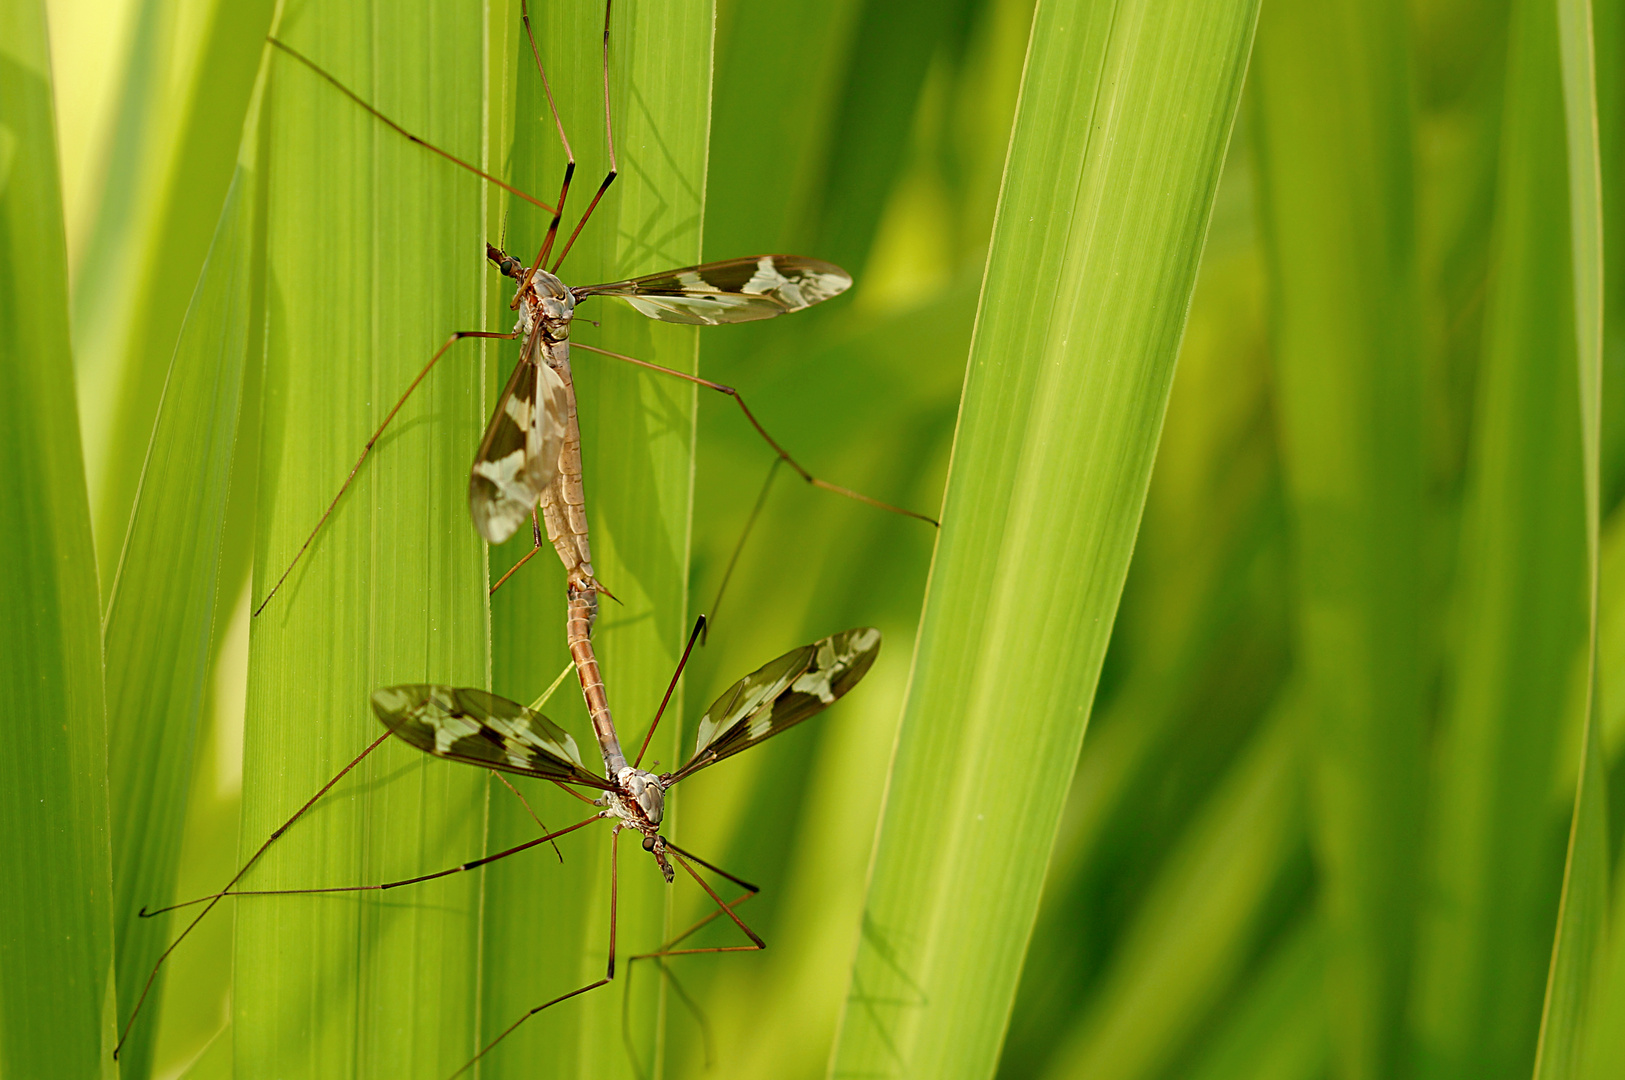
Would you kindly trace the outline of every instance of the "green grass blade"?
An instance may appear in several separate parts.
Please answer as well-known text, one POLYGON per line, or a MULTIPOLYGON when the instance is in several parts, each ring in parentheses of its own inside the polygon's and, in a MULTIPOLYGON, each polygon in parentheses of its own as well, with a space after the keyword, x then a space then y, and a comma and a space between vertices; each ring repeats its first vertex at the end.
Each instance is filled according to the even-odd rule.
POLYGON ((706 258, 717 260, 755 251, 795 249, 805 241, 811 204, 824 181, 840 84, 848 68, 852 28, 862 14, 862 0, 836 0, 830 3, 789 5, 734 4, 720 21, 717 44, 716 140, 711 149, 718 167, 709 181, 711 213, 706 229, 706 258), (778 95, 762 93, 760 88, 788 70, 797 73, 797 108, 787 109, 778 95), (764 185, 762 177, 780 178, 764 185))
POLYGON ((1268 957, 1214 1037, 1201 1062, 1188 1074, 1191 1080, 1309 1080, 1327 1075, 1329 1052, 1324 985, 1324 945, 1319 924, 1310 919, 1287 931, 1268 957))
POLYGON ((1457 574, 1459 637, 1439 741, 1427 890, 1417 956, 1416 1023, 1421 1072, 1430 1076, 1472 1078, 1522 1076, 1532 1069, 1561 871, 1561 828, 1546 810, 1564 739, 1584 723, 1569 707, 1573 660, 1585 652, 1588 622, 1587 526, 1567 176, 1556 11, 1538 0, 1513 5, 1492 260, 1496 272, 1488 299, 1457 574))
POLYGON ((97 453, 95 522, 105 597, 123 545, 165 380, 205 257, 216 235, 216 220, 234 175, 235 152, 274 4, 271 0, 214 3, 193 19, 162 18, 163 49, 171 52, 166 64, 132 63, 129 78, 156 84, 133 92, 154 94, 162 105, 124 116, 126 141, 144 147, 143 184, 136 185, 137 206, 123 206, 127 174, 108 186, 108 214, 103 228, 124 228, 129 273, 115 276, 113 288, 97 273, 76 278, 76 328, 105 349, 110 378, 91 381, 99 392, 83 395, 86 416, 105 428, 94 432, 87 451, 97 453))
POLYGON ((229 1080, 234 1075, 232 1053, 232 1031, 228 1026, 216 1035, 180 1076, 179 1080, 229 1080))
POLYGON ((7 878, 0 908, 0 1072, 7 1076, 115 1077, 111 878, 101 645, 94 555, 73 392, 66 257, 44 4, 17 2, 0 10, 0 501, 7 526, 0 543, 0 675, 12 707, 11 746, 0 764, 0 854, 7 878))
POLYGON ((1608 517, 1602 532, 1600 578, 1603 584, 1599 604, 1598 720, 1605 765, 1611 769, 1619 763, 1625 748, 1625 687, 1625 592, 1615 584, 1625 579, 1625 516, 1617 508, 1608 517))
MULTIPOLYGON (((964 32, 972 4, 937 0, 866 0, 851 29, 848 65, 825 136, 830 144, 825 155, 823 190, 815 192, 814 227, 809 231, 819 239, 818 255, 858 272, 864 268, 886 200, 909 152, 909 131, 914 124, 918 99, 943 46, 964 32)), ((764 53, 766 62, 776 65, 778 57, 764 53)), ((742 97, 763 97, 745 90, 742 97)))
MULTIPOLYGON (((1163 865, 1181 846, 1239 753, 1250 741, 1286 686, 1288 622, 1277 584, 1287 579, 1283 496, 1273 460, 1272 382, 1265 327, 1265 276, 1252 215, 1254 162, 1245 110, 1229 151, 1184 337, 1151 487, 1098 700, 1051 861, 1034 938, 1046 946, 1029 950, 999 1074, 1014 1079, 1043 1073, 1063 1033, 1111 1007, 1099 997, 1107 971, 1120 967, 1118 946, 1135 940, 1140 907, 1170 871, 1163 865)), ((1306 838, 1278 892, 1304 896, 1308 868, 1306 838)), ((1171 1014, 1148 1023, 1180 1025, 1187 1019, 1171 1014)))
POLYGON ((1578 772, 1563 884, 1534 1072, 1536 1077, 1554 1080, 1577 1075, 1589 1027, 1609 1025, 1611 1019, 1598 1011, 1603 991, 1597 980, 1607 971, 1602 958, 1609 941, 1607 924, 1611 878, 1606 770, 1598 728, 1598 639, 1601 541, 1599 496, 1603 307, 1603 223, 1594 47, 1590 0, 1561 0, 1556 6, 1557 57, 1566 137, 1570 253, 1573 267, 1572 294, 1584 484, 1589 624, 1585 645, 1585 687, 1578 772))
MULTIPOLYGON (((1621 749, 1625 742, 1625 704, 1620 691, 1625 685, 1625 591, 1617 586, 1625 576, 1625 515, 1616 510, 1609 516, 1603 535, 1601 569, 1602 590, 1599 617, 1598 680, 1598 733, 1603 764, 1616 784, 1621 768, 1621 749)), ((1599 982, 1587 1032, 1586 1056, 1578 1076, 1604 1078, 1625 1070, 1625 1025, 1618 1020, 1625 1016, 1625 936, 1617 929, 1625 924, 1625 891, 1616 869, 1606 942, 1599 960, 1599 982)), ((1610 813, 1617 817, 1619 804, 1610 798, 1610 813)))
MULTIPOLYGON (((109 597, 105 631, 119 980, 120 1018, 129 1018, 146 985, 149 972, 170 939, 172 919, 140 919, 139 909, 161 906, 173 895, 198 727, 211 702, 216 623, 228 560, 224 550, 227 504, 234 472, 250 338, 263 332, 254 309, 257 186, 251 160, 238 173, 169 371, 118 571, 109 597)), ((139 1076, 148 1070, 161 984, 152 986, 150 1013, 137 1023, 120 1055, 124 1076, 139 1076)))
POLYGON ((1608 934, 1605 953, 1598 957, 1598 978, 1590 1005, 1583 1058, 1575 1074, 1590 1080, 1604 1080, 1625 1070, 1625 1025, 1620 1022, 1625 1016, 1625 936, 1618 931, 1625 922, 1625 890, 1617 874, 1613 890, 1612 908, 1608 914, 1608 934))
POLYGON ((1625 66, 1612 59, 1625 53, 1625 5, 1615 0, 1600 0, 1592 5, 1601 184, 1604 209, 1603 240, 1605 267, 1603 278, 1604 336, 1600 462, 1600 502, 1605 511, 1616 503, 1625 474, 1625 379, 1618 378, 1625 357, 1625 273, 1621 273, 1621 256, 1625 254, 1625 218, 1618 210, 1625 195, 1625 66))
POLYGON ((1424 785, 1425 611, 1423 376, 1412 186, 1411 96, 1405 10, 1401 4, 1311 3, 1266 4, 1257 37, 1257 78, 1262 201, 1273 271, 1273 324, 1283 456, 1294 530, 1298 648, 1309 696, 1315 849, 1321 882, 1331 1032, 1339 1077, 1373 1080, 1394 1075, 1404 1051, 1405 1004, 1414 930, 1424 785))
POLYGON ((1563 890, 1549 972, 1534 1070, 1536 1080, 1558 1080, 1585 1075, 1580 1068, 1588 1039, 1596 1039, 1599 1033, 1587 1030, 1594 1023, 1599 1029, 1617 1022, 1597 1007, 1607 1000, 1601 980, 1608 972, 1604 954, 1609 942, 1610 870, 1605 772, 1596 728, 1589 715, 1583 727, 1580 766, 1563 881, 1563 890))
MULTIPOLYGON (((386 129, 302 65, 275 52, 265 105, 262 162, 267 193, 265 387, 254 596, 263 597, 323 511, 373 429, 430 356, 455 329, 500 328, 511 317, 490 307, 481 241, 497 232, 481 181, 386 129)), ((466 508, 467 469, 485 419, 481 345, 456 348, 410 400, 297 570, 251 629, 240 852, 245 855, 380 732, 367 697, 378 686, 412 680, 480 686, 488 675, 484 553, 466 508)), ((467 874, 381 897, 275 897, 238 902, 233 1001, 234 1058, 240 1069, 262 1075, 444 1077, 467 1061, 476 1046, 481 875, 467 874)), ((282 839, 244 885, 260 889, 377 883, 455 865, 482 851, 486 778, 393 743, 382 748, 282 839)), ((482 25, 450 2, 381 12, 365 2, 287 8, 277 34, 416 135, 489 168, 497 153, 486 137, 490 56, 482 25)))
MULTIPOLYGON (((571 354, 583 434, 586 499, 596 574, 621 602, 604 599, 594 638, 623 745, 634 754, 678 660, 685 638, 696 397, 694 386, 578 349, 571 354)), ((712 14, 709 3, 616 5, 610 39, 610 88, 620 175, 560 268, 565 281, 578 286, 700 262, 709 126, 712 14)), ((563 865, 551 850, 528 853, 488 871, 482 1033, 492 1039, 530 1008, 604 976, 609 902, 609 829, 596 827, 560 842, 563 865)), ((671 899, 699 891, 689 879, 668 887, 639 845, 623 837, 620 860, 617 983, 537 1015, 481 1064, 484 1077, 628 1077, 649 1071, 663 1054, 661 981, 647 963, 632 973, 627 956, 659 947, 667 931, 671 899)), ((603 6, 532 4, 538 47, 578 164, 566 216, 566 236, 607 171, 602 74, 603 6)), ((494 688, 527 701, 544 689, 569 658, 563 647, 564 585, 559 562, 548 547, 492 599, 494 688)), ((612 300, 585 301, 571 338, 669 367, 693 372, 700 340, 729 328, 696 329, 656 324, 612 300)), ((565 163, 528 46, 515 18, 510 37, 519 91, 512 158, 514 183, 547 200, 555 199, 565 163)), ((497 847, 535 836, 535 824, 506 790, 493 794, 491 844, 497 847)), ((506 246, 526 260, 536 257, 548 217, 510 201, 506 246)), ((550 827, 580 819, 588 808, 548 786, 527 784, 521 789, 550 827)), ((577 684, 573 678, 547 706, 596 759, 577 684)), ((649 753, 668 766, 675 762, 684 713, 677 696, 649 753)), ((531 546, 525 534, 493 554, 493 581, 531 546)), ((668 833, 683 843, 682 794, 668 804, 668 833)), ((504 345, 490 386, 506 378, 516 352, 504 345)))
POLYGON ((1168 6, 1043 4, 1036 14, 965 391, 939 544, 872 871, 859 949, 831 1067, 832 1075, 986 1076, 994 1068, 1055 830, 1138 524, 1176 353, 1250 44, 1255 5, 1168 6))
POLYGON ((1302 693, 1289 689, 1210 799, 1192 817, 1186 834, 1163 864, 1089 1009, 1057 1052, 1047 1074, 1055 1078, 1087 1076, 1099 1080, 1127 1080, 1164 1075, 1187 1043, 1241 972, 1250 953, 1257 949, 1266 897, 1278 884, 1290 859, 1304 843, 1301 772, 1307 711, 1302 693))

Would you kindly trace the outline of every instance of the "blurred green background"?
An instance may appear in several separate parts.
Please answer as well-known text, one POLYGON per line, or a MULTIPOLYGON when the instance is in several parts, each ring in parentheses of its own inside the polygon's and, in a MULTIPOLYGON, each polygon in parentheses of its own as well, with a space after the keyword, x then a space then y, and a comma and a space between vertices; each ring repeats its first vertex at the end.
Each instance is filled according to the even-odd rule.
MULTIPOLYGON (((1602 406, 1597 473, 1601 578, 1595 703, 1590 680, 1582 363, 1589 347, 1576 325, 1574 160, 1564 136, 1564 85, 1579 61, 1561 50, 1561 14, 1591 18, 1605 237, 1622 236, 1625 28, 1621 5, 1482 0, 1317 4, 1264 0, 1241 106, 1213 212, 1143 521, 1001 1056, 1001 1078, 1523 1077, 1535 1071, 1585 735, 1594 716, 1608 853, 1625 827, 1625 567, 1625 270, 1605 243, 1602 406)), ((781 322, 704 333, 699 370, 742 391, 766 427, 819 475, 906 507, 937 513, 1031 22, 1030 0, 833 0, 823 5, 717 3, 702 257, 791 250, 844 264, 858 280, 850 298, 781 322)), ((716 615, 711 643, 689 667, 689 711, 775 652, 851 624, 881 626, 889 660, 831 717, 692 783, 682 842, 765 887, 746 910, 773 946, 766 954, 679 962, 666 1004, 664 1076, 811 1077, 826 1073, 934 538, 930 529, 778 478, 719 608, 712 601, 772 457, 727 401, 699 395, 688 608, 716 615)), ((108 595, 171 352, 229 183, 269 5, 170 0, 48 3, 68 242, 79 407, 103 594, 108 595)), ((205 717, 196 742, 176 896, 217 888, 237 862, 248 651, 247 532, 221 563, 205 717)), ((157 1017, 152 1074, 206 1076, 230 1015, 232 913, 222 910, 173 959, 157 1017)), ((1592 1032, 1625 1029, 1617 943, 1600 934, 1592 1032)), ((1581 1065, 1545 1075, 1606 1076, 1622 1048, 1595 1033, 1581 1065)))

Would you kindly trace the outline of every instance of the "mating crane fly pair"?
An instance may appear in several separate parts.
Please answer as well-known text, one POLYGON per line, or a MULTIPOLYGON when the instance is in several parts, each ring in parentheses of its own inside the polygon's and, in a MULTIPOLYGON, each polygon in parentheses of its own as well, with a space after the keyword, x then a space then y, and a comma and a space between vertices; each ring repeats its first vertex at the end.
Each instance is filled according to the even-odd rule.
MULTIPOLYGON (((592 296, 618 297, 652 320, 693 325, 748 322, 794 312, 844 292, 852 279, 833 264, 795 256, 761 255, 700 265, 598 285, 571 288, 557 276, 566 254, 617 175, 608 88, 609 7, 606 3, 604 62, 605 122, 611 169, 549 268, 575 165, 556 107, 552 110, 568 161, 556 208, 547 205, 409 133, 305 56, 273 37, 271 44, 314 72, 391 129, 553 215, 536 262, 527 265, 488 243, 486 256, 519 285, 511 306, 519 315, 513 332, 463 331, 452 334, 417 375, 372 435, 335 497, 254 614, 261 613, 311 545, 387 426, 453 343, 466 338, 521 340, 520 357, 497 403, 471 467, 468 504, 477 529, 489 543, 502 543, 532 518, 534 545, 492 589, 541 549, 542 524, 567 573, 567 640, 604 762, 603 776, 586 766, 572 737, 538 711, 478 689, 426 684, 391 686, 372 693, 372 709, 391 734, 434 756, 599 792, 592 817, 494 854, 441 871, 385 884, 282 890, 275 893, 324 893, 387 890, 473 869, 604 820, 612 822, 609 958, 605 977, 530 1009, 477 1054, 465 1069, 532 1014, 609 982, 614 977, 617 874, 614 854, 621 830, 636 832, 669 884, 679 864, 718 906, 713 914, 643 958, 764 948, 762 940, 695 870, 700 865, 753 894, 757 888, 677 846, 661 832, 667 790, 687 777, 808 718, 838 700, 866 674, 878 654, 880 633, 871 628, 849 630, 787 652, 734 684, 701 716, 691 757, 675 771, 659 774, 640 768, 644 753, 706 619, 700 617, 635 760, 628 762, 619 743, 590 639, 600 586, 593 574, 581 468, 581 444, 569 358, 569 329, 578 303, 592 296), (676 949, 693 930, 724 914, 752 941, 750 945, 676 949)), ((760 437, 809 484, 935 525, 935 520, 829 483, 804 469, 768 434, 736 391, 713 381, 577 342, 579 347, 731 395, 760 437)), ((207 904, 158 960, 158 965, 224 896, 267 895, 269 891, 237 889, 237 884, 270 845, 388 735, 381 736, 311 798, 246 861, 223 891, 190 903, 207 904)), ((524 0, 521 17, 552 109, 553 105, 524 0)), ((123 1044, 158 971, 156 964, 119 1040, 123 1044)))

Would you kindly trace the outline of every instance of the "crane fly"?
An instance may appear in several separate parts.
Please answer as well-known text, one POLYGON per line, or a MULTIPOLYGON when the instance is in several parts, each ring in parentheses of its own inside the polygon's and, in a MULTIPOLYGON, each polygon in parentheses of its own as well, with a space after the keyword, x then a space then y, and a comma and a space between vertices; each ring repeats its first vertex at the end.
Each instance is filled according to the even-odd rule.
MULTIPOLYGON (((460 1076, 533 1015, 614 981, 617 952, 618 842, 621 831, 635 832, 669 885, 679 868, 696 881, 718 910, 653 950, 629 959, 662 959, 676 956, 761 950, 766 943, 734 910, 759 888, 681 847, 662 832, 667 795, 676 784, 825 710, 863 679, 878 656, 882 634, 875 628, 853 628, 788 651, 735 682, 698 718, 692 751, 680 767, 662 774, 641 768, 642 759, 706 619, 701 615, 635 759, 627 762, 611 722, 598 734, 605 765, 602 775, 587 765, 574 737, 539 711, 481 689, 431 684, 399 684, 374 691, 369 704, 387 730, 378 743, 392 735, 435 757, 595 792, 593 798, 574 792, 597 808, 589 817, 498 852, 450 868, 382 884, 267 890, 235 888, 265 848, 263 844, 219 893, 143 914, 155 915, 201 902, 208 905, 177 939, 176 944, 223 897, 325 894, 391 890, 472 870, 556 840, 602 820, 611 823, 609 942, 604 976, 529 1008, 482 1048, 455 1074, 460 1076), (747 938, 750 944, 678 948, 698 927, 724 916, 747 938), (736 900, 725 901, 694 867, 698 866, 745 890, 736 900)), ((353 766, 352 762, 272 835, 280 836, 353 766)))
MULTIPOLYGON (((583 512, 580 437, 569 358, 569 331, 578 302, 597 296, 617 298, 652 320, 688 325, 717 325, 755 321, 797 311, 839 295, 851 286, 851 276, 834 264, 794 255, 763 254, 702 264, 596 285, 570 287, 557 275, 572 246, 618 175, 609 89, 609 2, 604 23, 603 74, 608 172, 550 266, 576 164, 543 67, 525 0, 521 0, 521 17, 567 160, 556 206, 551 207, 408 132, 306 56, 274 37, 269 41, 397 133, 552 214, 537 258, 529 265, 488 243, 486 256, 518 284, 510 307, 519 313, 514 331, 456 331, 437 350, 377 426, 334 497, 281 575, 255 609, 257 616, 278 592, 337 506, 385 429, 445 353, 459 340, 496 338, 521 341, 520 357, 494 409, 470 471, 469 502, 474 526, 490 544, 508 540, 529 516, 533 522, 533 548, 491 588, 496 589, 542 546, 542 524, 576 587, 596 587, 583 512)), ((766 431, 734 387, 598 347, 577 343, 578 348, 686 381, 731 397, 776 456, 809 484, 887 510, 937 525, 934 519, 823 480, 802 466, 766 431)))
MULTIPOLYGON (((507 276, 519 281, 521 356, 494 410, 471 469, 469 495, 471 516, 480 534, 493 545, 507 541, 539 507, 547 532, 574 589, 596 591, 584 503, 580 434, 569 357, 569 331, 577 303, 594 296, 616 297, 656 321, 694 325, 717 325, 759 320, 800 310, 846 291, 852 279, 834 264, 797 256, 761 255, 694 266, 601 285, 569 287, 553 273, 524 263, 489 244, 488 257, 507 276)), ((762 427, 735 390, 685 373, 585 344, 578 347, 729 393, 776 452, 813 483, 867 502, 876 501, 807 475, 762 427)), ((499 586, 541 547, 539 529, 535 545, 495 586, 499 586)))

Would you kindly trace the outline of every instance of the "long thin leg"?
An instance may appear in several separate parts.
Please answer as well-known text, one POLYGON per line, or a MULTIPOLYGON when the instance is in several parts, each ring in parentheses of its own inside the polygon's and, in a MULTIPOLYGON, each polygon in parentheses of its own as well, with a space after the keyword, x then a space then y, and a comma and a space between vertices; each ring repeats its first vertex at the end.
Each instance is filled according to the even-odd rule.
POLYGON ((363 464, 389 424, 393 420, 410 396, 424 380, 438 361, 453 344, 465 339, 490 339, 513 340, 520 335, 513 333, 479 331, 459 331, 452 334, 411 382, 366 442, 363 450, 330 503, 285 570, 254 610, 253 615, 258 616, 287 580, 300 559, 310 547, 348 489, 363 464))
POLYGON ((533 547, 507 570, 497 582, 492 585, 488 591, 488 595, 493 595, 503 585, 527 562, 543 548, 543 538, 540 524, 537 518, 537 507, 533 507, 533 547))
MULTIPOLYGON (((672 991, 693 1017, 700 1030, 702 1043, 704 1067, 709 1070, 712 1066, 715 1056, 712 1036, 708 1020, 702 1008, 687 992, 673 970, 658 959, 656 963, 672 991)), ((626 978, 623 982, 622 1025, 623 1045, 632 1064, 634 1074, 642 1080, 644 1074, 637 1059, 637 1048, 630 1025, 631 997, 634 970, 629 961, 638 957, 629 958, 626 978)))
POLYGON ((616 950, 616 924, 618 893, 618 846, 619 828, 612 833, 611 857, 611 886, 608 959, 605 977, 550 1000, 527 1011, 489 1042, 469 1061, 453 1075, 453 1080, 471 1068, 486 1054, 528 1019, 547 1008, 607 984, 614 979, 616 950))
POLYGON ((597 813, 575 824, 511 847, 500 852, 428 874, 378 884, 270 890, 231 890, 186 902, 177 906, 216 900, 223 897, 310 895, 382 891, 413 885, 472 870, 556 839, 602 819, 597 813))
MULTIPOLYGON (((568 794, 590 805, 598 805, 595 801, 582 794, 574 788, 558 781, 554 781, 555 785, 568 794)), ((567 671, 573 669, 573 663, 567 671)))
POLYGON ((760 888, 678 847, 668 840, 665 847, 717 905, 717 909, 652 952, 640 953, 626 959, 626 985, 627 999, 622 1002, 621 1023, 621 1037, 636 1069, 638 1063, 631 1036, 626 1024, 626 1013, 632 990, 632 975, 638 960, 654 960, 700 1025, 700 1033, 705 1042, 705 1061, 710 1061, 710 1028, 705 1021, 705 1016, 662 961, 669 957, 694 957, 700 953, 741 952, 758 952, 767 946, 733 911, 745 901, 760 892, 760 888), (709 948, 674 948, 724 914, 734 921, 751 940, 752 945, 715 945, 709 948), (689 864, 689 858, 747 891, 732 903, 725 903, 689 864))
POLYGON ((493 595, 503 585, 526 563, 542 549, 542 545, 537 544, 523 556, 495 583, 488 589, 488 594, 493 595))
POLYGON ((712 899, 719 910, 678 935, 655 952, 639 955, 634 959, 649 959, 658 957, 719 952, 758 951, 766 948, 765 941, 736 915, 734 908, 760 891, 758 887, 742 880, 679 848, 667 840, 666 849, 712 899), (728 946, 675 950, 671 948, 719 915, 726 915, 753 943, 748 946, 728 946), (723 901, 715 891, 690 865, 691 860, 746 889, 747 893, 730 904, 723 901))
MULTIPOLYGON (((507 788, 518 800, 532 819, 545 834, 548 830, 544 823, 525 797, 513 783, 507 780, 503 773, 491 768, 490 774, 507 788)), ((563 863, 562 853, 555 841, 552 845, 561 864, 563 863)))
POLYGON ((559 209, 553 214, 536 261, 526 269, 510 308, 517 310, 536 272, 545 262, 556 239, 565 203, 575 167, 575 163, 572 157, 567 163, 559 197, 559 209))
MULTIPOLYGON (((723 597, 745 546, 765 505, 778 469, 783 463, 783 457, 774 457, 756 501, 729 559, 710 610, 712 621, 716 618, 723 597)), ((702 645, 707 641, 708 627, 701 637, 702 645)))
POLYGON ((527 269, 522 278, 511 307, 517 308, 537 270, 544 265, 555 242, 576 163, 573 153, 542 62, 528 11, 528 0, 521 0, 521 16, 533 56, 566 158, 566 166, 558 202, 536 260, 527 269))
POLYGON ((709 870, 728 881, 745 889, 752 893, 760 892, 760 887, 732 874, 684 849, 667 838, 666 848, 709 870))
POLYGON ((573 348, 582 349, 678 378, 729 396, 738 404, 750 424, 775 453, 808 484, 878 508, 926 522, 936 526, 941 524, 932 517, 896 506, 852 490, 827 482, 814 475, 794 459, 763 427, 745 403, 740 393, 734 388, 694 375, 594 346, 572 341, 573 348))
POLYGON ((728 911, 731 915, 732 909, 757 894, 748 891, 730 905, 724 905, 654 952, 630 956, 626 967, 625 992, 623 999, 623 1042, 637 1069, 635 1049, 627 1021, 636 960, 654 960, 684 1004, 694 1016, 701 1029, 705 1060, 708 1065, 713 1057, 709 1027, 706 1018, 696 1002, 683 990, 675 975, 665 964, 666 958, 701 954, 760 951, 764 946, 752 945, 681 949, 670 948, 728 911))
MULTIPOLYGON (((493 595, 527 562, 545 547, 542 531, 537 516, 539 505, 533 508, 533 547, 517 560, 488 591, 488 595, 493 595)), ((609 598, 618 604, 622 603, 614 593, 595 577, 590 584, 593 591, 609 598)))
MULTIPOLYGON (((665 949, 653 954, 644 954, 644 958, 740 951, 758 951, 766 948, 765 941, 740 919, 732 906, 725 902, 700 876, 681 855, 673 851, 673 856, 696 881, 724 914, 751 940, 752 944, 747 946, 728 946, 682 949, 665 949)), ((735 901, 735 905, 743 902, 743 898, 735 901)), ((756 894, 754 888, 747 896, 756 894)))
POLYGON ((509 193, 550 213, 554 212, 554 208, 517 188, 413 134, 374 107, 317 64, 290 46, 274 37, 268 37, 267 41, 307 67, 375 118, 410 141, 452 162, 462 168, 496 185, 509 193))
MULTIPOLYGON (((618 174, 618 167, 613 136, 609 74, 609 52, 610 24, 612 0, 606 0, 606 6, 602 44, 602 76, 606 134, 610 164, 609 170, 586 210, 565 243, 551 269, 552 273, 556 274, 587 221, 618 174)), ((529 32, 528 17, 525 24, 529 32)), ((523 12, 525 0, 521 0, 523 12)))
MULTIPOLYGON (((663 962, 666 957, 714 952, 759 951, 761 945, 705 948, 680 950, 673 948, 727 912, 732 917, 733 910, 759 892, 759 888, 674 845, 667 839, 667 849, 697 863, 744 888, 746 892, 727 905, 719 901, 716 909, 667 941, 654 952, 629 956, 625 983, 626 995, 623 999, 623 1040, 636 1070, 637 1066, 635 1049, 627 1023, 631 988, 637 960, 654 960, 680 999, 694 1016, 701 1029, 707 1064, 712 1060, 710 1029, 703 1012, 682 988, 674 973, 663 962)), ((708 889, 715 901, 717 896, 708 889)))
MULTIPOLYGON (((732 910, 757 895, 758 891, 746 891, 733 901, 713 911, 670 939, 653 952, 629 957, 628 964, 629 978, 632 962, 641 959, 651 959, 674 955, 687 955, 687 952, 677 953, 673 948, 722 916, 725 910, 732 910)), ((758 951, 758 946, 749 946, 719 947, 715 949, 700 949, 699 952, 718 951, 758 951)))
POLYGON ((390 735, 386 732, 371 743, 326 783, 263 842, 238 870, 220 893, 199 900, 165 906, 149 911, 143 906, 137 916, 144 918, 152 917, 206 900, 208 905, 193 918, 157 959, 144 984, 142 990, 122 1031, 114 1051, 115 1059, 131 1031, 161 967, 170 955, 212 909, 248 871, 275 841, 279 838, 304 814, 334 787, 339 781, 382 744, 390 735))
POLYGON ((706 618, 703 614, 698 616, 684 651, 668 685, 667 690, 641 745, 634 763, 634 767, 639 767, 665 709, 671 697, 696 641, 702 634, 706 625, 706 618))

